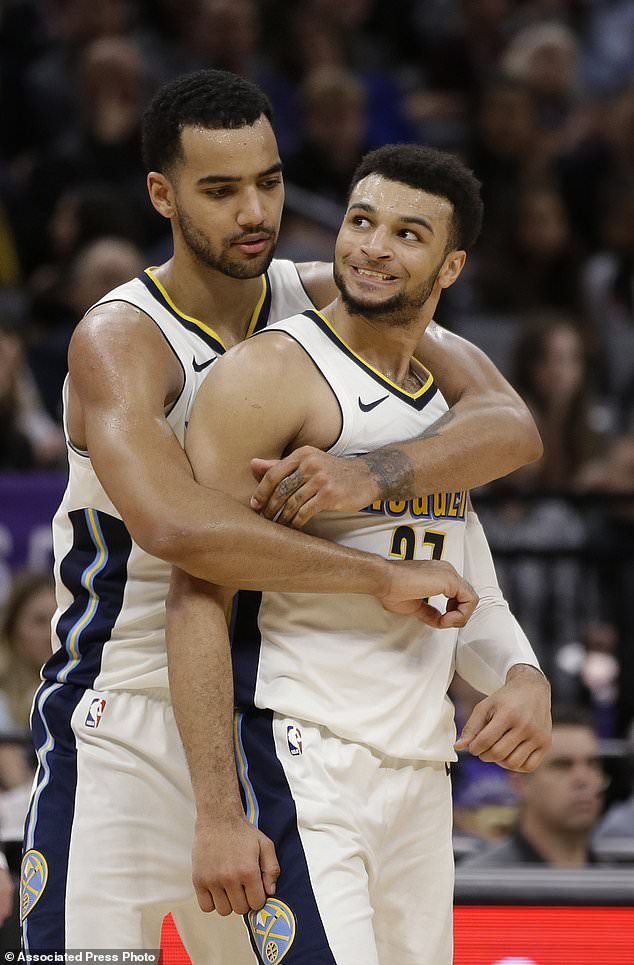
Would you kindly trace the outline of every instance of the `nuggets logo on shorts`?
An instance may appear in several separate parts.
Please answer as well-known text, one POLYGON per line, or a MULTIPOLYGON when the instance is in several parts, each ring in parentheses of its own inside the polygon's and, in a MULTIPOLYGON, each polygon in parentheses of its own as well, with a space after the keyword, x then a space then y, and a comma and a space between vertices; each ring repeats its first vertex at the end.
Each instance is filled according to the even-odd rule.
POLYGON ((107 701, 103 698, 93 698, 86 717, 85 724, 87 727, 94 728, 98 727, 103 715, 107 701))
POLYGON ((261 961, 267 965, 275 965, 283 960, 294 941, 296 929, 295 917, 290 908, 283 902, 276 898, 269 898, 262 909, 258 911, 251 911, 248 915, 248 921, 261 961))
POLYGON ((287 741, 291 755, 296 756, 303 754, 303 744, 301 731, 297 725, 289 724, 287 727, 287 741))
POLYGON ((44 890, 48 879, 48 866, 45 858, 39 851, 32 849, 24 854, 21 867, 20 896, 20 918, 23 922, 36 905, 44 890))

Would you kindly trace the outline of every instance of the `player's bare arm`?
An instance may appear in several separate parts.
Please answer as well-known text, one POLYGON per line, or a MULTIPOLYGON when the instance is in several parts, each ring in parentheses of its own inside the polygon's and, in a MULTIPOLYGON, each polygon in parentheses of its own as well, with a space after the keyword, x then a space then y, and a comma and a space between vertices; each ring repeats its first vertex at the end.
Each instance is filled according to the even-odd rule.
POLYGON ((226 622, 233 591, 203 582, 174 569, 166 611, 167 650, 171 698, 188 762, 196 804, 196 821, 192 860, 192 877, 199 905, 206 912, 216 911, 224 916, 234 912, 245 915, 250 909, 259 909, 273 893, 280 870, 271 840, 248 822, 243 809, 236 775, 231 723, 233 719, 233 682, 226 622))
POLYGON ((69 349, 69 429, 72 443, 79 449, 87 449, 101 483, 122 517, 134 540, 146 551, 208 581, 246 588, 325 592, 341 591, 370 593, 388 600, 398 587, 393 587, 394 569, 381 558, 292 532, 257 517, 231 494, 218 489, 214 492, 195 483, 189 462, 165 418, 165 409, 177 396, 183 383, 180 365, 155 325, 142 312, 120 301, 94 309, 77 327, 69 349))
MULTIPOLYGON (((377 499, 410 498, 458 486, 469 489, 500 477, 541 456, 542 449, 538 431, 525 404, 485 354, 469 342, 431 322, 418 347, 417 356, 432 373, 452 409, 417 440, 381 449, 358 458, 342 460, 308 447, 290 453, 285 459, 275 462, 261 458, 253 460, 252 469, 258 483, 250 506, 266 517, 300 529, 319 511, 355 511, 377 499)), ((302 282, 317 305, 324 304, 336 292, 330 264, 306 263, 298 266, 302 282)))
POLYGON ((468 512, 465 548, 465 575, 474 582, 481 600, 469 625, 459 632, 456 657, 456 672, 473 687, 486 695, 474 708, 455 746, 457 750, 466 749, 483 760, 495 762, 508 769, 527 772, 537 768, 550 746, 551 725, 550 712, 550 684, 541 671, 528 641, 501 594, 487 541, 476 514, 471 507, 468 512))

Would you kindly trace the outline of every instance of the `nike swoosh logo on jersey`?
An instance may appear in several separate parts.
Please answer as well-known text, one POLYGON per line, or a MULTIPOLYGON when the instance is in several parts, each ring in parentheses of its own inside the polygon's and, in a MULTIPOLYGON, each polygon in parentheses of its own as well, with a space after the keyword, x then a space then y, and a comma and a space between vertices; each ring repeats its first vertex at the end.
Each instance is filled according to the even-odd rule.
POLYGON ((199 364, 194 356, 193 361, 193 367, 196 372, 201 372, 210 365, 216 360, 216 356, 215 356, 199 364))
POLYGON ((389 398, 389 395, 385 395, 385 396, 379 399, 369 403, 364 403, 359 396, 358 399, 358 404, 361 411, 365 412, 369 412, 388 398, 389 398))

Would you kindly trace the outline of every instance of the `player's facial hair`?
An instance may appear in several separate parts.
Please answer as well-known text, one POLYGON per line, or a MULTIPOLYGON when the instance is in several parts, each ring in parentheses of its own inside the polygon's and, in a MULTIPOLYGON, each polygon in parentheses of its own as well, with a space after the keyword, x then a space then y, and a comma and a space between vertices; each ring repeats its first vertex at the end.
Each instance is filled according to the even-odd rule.
MULTIPOLYGON (((223 241, 220 253, 214 251, 207 237, 195 226, 193 222, 176 202, 176 208, 180 230, 184 241, 189 249, 196 258, 205 265, 227 276, 242 279, 257 277, 267 270, 274 256, 275 244, 269 250, 263 260, 255 259, 249 262, 241 262, 233 261, 230 256, 230 246, 242 236, 223 241)), ((258 233, 269 233, 276 243, 274 230, 268 227, 256 226, 247 231, 243 231, 242 235, 258 233)))
POLYGON ((380 318, 388 325, 395 327, 407 326, 414 320, 432 293, 434 286, 445 260, 445 254, 443 254, 441 262, 415 292, 409 295, 404 292, 398 293, 385 301, 368 303, 355 298, 350 292, 346 285, 345 281, 335 265, 333 269, 334 280, 341 295, 342 300, 350 312, 368 318, 380 318))

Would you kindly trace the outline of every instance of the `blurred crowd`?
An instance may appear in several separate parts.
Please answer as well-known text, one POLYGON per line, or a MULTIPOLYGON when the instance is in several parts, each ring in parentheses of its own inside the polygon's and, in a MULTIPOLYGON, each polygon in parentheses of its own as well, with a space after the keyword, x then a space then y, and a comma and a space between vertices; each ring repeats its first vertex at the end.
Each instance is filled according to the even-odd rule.
MULTIPOLYGON (((629 601, 634 582, 634 3, 625 0, 324 0, 4 0, 0 16, 0 469, 43 469, 65 464, 60 404, 69 335, 86 309, 111 288, 169 256, 168 231, 147 200, 139 131, 143 109, 160 83, 205 65, 229 69, 258 82, 272 99, 289 193, 280 251, 284 257, 329 259, 351 172, 364 150, 392 141, 416 141, 457 152, 467 159, 484 185, 485 229, 459 284, 443 297, 437 320, 483 346, 528 402, 546 443, 544 459, 475 497, 497 559, 501 583, 553 681, 556 698, 584 706, 599 739, 631 738, 634 715, 634 621, 629 601)), ((27 699, 41 655, 39 636, 21 638, 21 607, 52 605, 48 582, 17 583, 5 607, 2 660, 13 668, 0 683, 0 728, 24 729, 27 699)), ((4 748, 0 778, 6 787, 18 786, 30 762, 4 748)), ((516 809, 523 785, 495 787, 490 792, 516 809)), ((458 715, 464 714, 470 698, 457 689, 458 715)))

